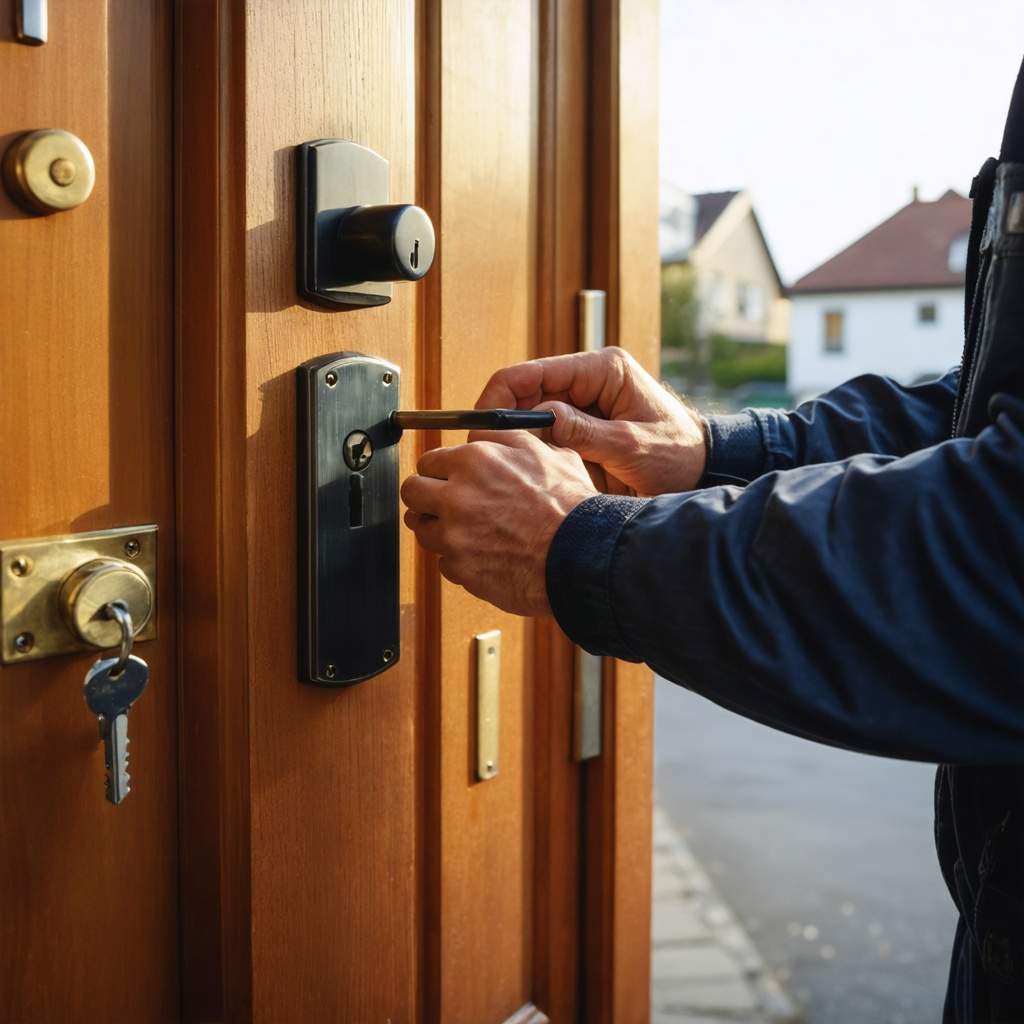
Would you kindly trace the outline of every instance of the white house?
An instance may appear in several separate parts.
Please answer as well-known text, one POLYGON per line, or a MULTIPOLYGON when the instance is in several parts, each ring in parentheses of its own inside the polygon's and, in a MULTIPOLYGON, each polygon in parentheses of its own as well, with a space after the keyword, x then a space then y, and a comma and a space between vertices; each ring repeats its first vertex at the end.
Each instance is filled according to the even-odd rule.
POLYGON ((926 203, 917 198, 844 250, 796 282, 791 288, 792 313, 787 375, 788 390, 798 400, 815 395, 863 372, 883 373, 906 383, 939 375, 959 362, 963 341, 963 306, 964 272, 971 211, 971 201, 950 189, 936 201, 926 203))
POLYGON ((698 333, 703 336, 722 335, 739 341, 785 341, 788 336, 789 302, 747 190, 691 194, 667 182, 661 182, 659 242, 663 276, 684 265, 694 274, 698 307, 698 333))

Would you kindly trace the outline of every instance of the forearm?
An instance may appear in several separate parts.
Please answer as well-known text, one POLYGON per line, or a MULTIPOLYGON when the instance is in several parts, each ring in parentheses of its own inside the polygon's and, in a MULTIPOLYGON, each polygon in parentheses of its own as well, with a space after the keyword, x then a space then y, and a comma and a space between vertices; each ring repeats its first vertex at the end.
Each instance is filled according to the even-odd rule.
POLYGON ((872 456, 766 475, 746 488, 723 487, 647 500, 597 497, 575 510, 556 536, 548 561, 548 590, 555 616, 572 638, 593 651, 648 662, 656 671, 754 719, 829 743, 880 754, 925 760, 990 763, 1024 760, 1024 599, 1024 539, 1020 525, 1020 496, 1024 491, 1024 413, 1018 405, 1016 421, 1005 414, 976 440, 950 441, 903 459, 872 456), (969 512, 979 526, 968 529, 969 512))
POLYGON ((864 453, 901 457, 950 437, 958 371, 952 371, 938 380, 907 388, 888 378, 872 375, 859 376, 788 413, 780 410, 747 410, 731 416, 708 417, 709 457, 704 484, 747 483, 770 471, 835 461, 864 453))

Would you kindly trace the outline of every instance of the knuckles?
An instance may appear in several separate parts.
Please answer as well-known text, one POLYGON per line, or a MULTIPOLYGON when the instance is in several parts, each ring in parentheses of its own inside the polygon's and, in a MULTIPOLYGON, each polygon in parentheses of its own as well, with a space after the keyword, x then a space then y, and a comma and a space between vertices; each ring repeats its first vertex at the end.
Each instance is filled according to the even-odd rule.
POLYGON ((609 365, 624 370, 631 369, 636 363, 634 357, 625 350, 617 346, 613 346, 602 349, 602 353, 609 365))

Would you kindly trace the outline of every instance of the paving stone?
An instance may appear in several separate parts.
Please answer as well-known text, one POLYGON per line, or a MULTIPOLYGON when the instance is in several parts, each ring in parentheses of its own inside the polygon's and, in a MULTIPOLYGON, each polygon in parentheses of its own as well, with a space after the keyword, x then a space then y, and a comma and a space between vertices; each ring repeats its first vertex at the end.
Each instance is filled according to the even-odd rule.
POLYGON ((771 1024, 798 1024, 805 1019, 802 1011, 798 1008, 782 988, 778 981, 767 973, 757 979, 755 988, 761 1007, 771 1024))
POLYGON ((688 847, 683 836, 671 826, 656 806, 653 869, 654 903, 652 917, 652 1024, 798 1024, 804 1017, 770 973, 742 924, 720 898, 709 877, 688 847))
POLYGON ((687 945, 663 946, 652 949, 652 978, 656 981, 686 982, 711 979, 742 980, 742 972, 737 962, 714 943, 702 943, 687 945))
POLYGON ((745 1014, 740 1016, 730 1015, 726 1017, 717 1014, 710 1016, 703 1013, 693 1013, 681 1009, 677 1011, 653 1011, 650 1020, 650 1024, 772 1024, 760 1015, 751 1016, 745 1014))
POLYGON ((665 944, 690 943, 710 938, 710 932, 703 922, 698 908, 694 899, 661 899, 654 904, 652 916, 652 943, 656 946, 665 944))
POLYGON ((724 1017, 751 1016, 758 1015, 760 1009, 756 996, 750 987, 740 976, 733 979, 715 979, 674 982, 670 985, 656 985, 652 991, 652 1005, 662 1014, 684 1012, 709 1014, 724 1017))
POLYGON ((693 891, 686 877, 669 864, 656 861, 653 866, 652 888, 655 900, 660 900, 667 897, 676 898, 681 894, 693 891))
POLYGON ((736 923, 715 931, 719 942, 735 956, 743 969, 749 975, 759 975, 765 971, 765 963, 742 927, 736 923))

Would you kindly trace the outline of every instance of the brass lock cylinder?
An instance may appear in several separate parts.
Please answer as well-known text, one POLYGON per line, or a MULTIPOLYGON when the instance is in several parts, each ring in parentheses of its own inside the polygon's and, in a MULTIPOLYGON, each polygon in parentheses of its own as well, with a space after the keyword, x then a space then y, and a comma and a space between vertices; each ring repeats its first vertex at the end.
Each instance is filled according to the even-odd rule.
POLYGON ((144 573, 130 563, 114 558, 97 558, 77 567, 62 584, 59 599, 62 611, 69 626, 81 641, 99 648, 110 648, 118 645, 121 635, 118 623, 106 617, 104 610, 107 603, 121 601, 131 615, 134 633, 139 633, 148 623, 153 611, 154 597, 151 583, 144 573))
POLYGON ((92 155, 83 141, 72 133, 58 129, 41 129, 18 137, 8 148, 2 162, 2 172, 5 189, 13 200, 28 212, 39 215, 72 209, 84 203, 93 190, 96 174, 92 155))

